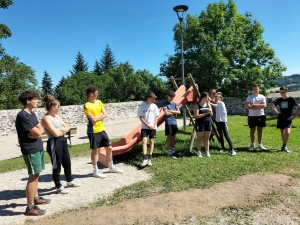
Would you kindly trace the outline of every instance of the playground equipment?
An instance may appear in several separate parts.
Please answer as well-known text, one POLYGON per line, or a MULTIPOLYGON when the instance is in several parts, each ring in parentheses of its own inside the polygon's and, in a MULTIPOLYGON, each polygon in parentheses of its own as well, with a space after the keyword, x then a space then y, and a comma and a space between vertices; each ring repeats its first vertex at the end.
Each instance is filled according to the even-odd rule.
MULTIPOLYGON (((182 106, 185 107, 191 122, 194 126, 194 120, 186 104, 189 103, 193 103, 197 102, 200 97, 200 95, 196 85, 191 74, 188 74, 188 80, 189 78, 192 85, 187 91, 185 85, 177 86, 175 79, 171 76, 171 80, 176 90, 175 95, 173 102, 177 103, 178 107, 181 108, 182 106)), ((112 154, 115 155, 121 154, 130 151, 134 147, 142 140, 141 135, 141 131, 142 123, 141 123, 123 137, 119 141, 111 143, 112 149, 112 154)), ((106 151, 104 147, 102 147, 99 154, 98 159, 99 162, 108 167, 108 163, 106 159, 106 151)), ((196 134, 195 130, 190 132, 179 130, 178 133, 184 134, 191 135, 190 143, 189 145, 189 149, 191 152, 196 134)), ((163 123, 165 119, 165 115, 162 108, 159 109, 160 115, 159 113, 158 119, 157 126, 159 126, 163 123)))

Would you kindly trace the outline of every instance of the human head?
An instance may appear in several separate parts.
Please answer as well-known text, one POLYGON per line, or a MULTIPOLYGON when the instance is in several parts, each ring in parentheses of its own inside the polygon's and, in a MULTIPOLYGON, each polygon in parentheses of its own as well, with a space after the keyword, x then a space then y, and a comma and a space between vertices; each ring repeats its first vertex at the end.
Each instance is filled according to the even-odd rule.
POLYGON ((174 99, 175 95, 174 91, 170 90, 168 91, 166 92, 168 93, 166 93, 168 101, 170 102, 174 99))
POLYGON ((208 93, 206 92, 202 92, 200 96, 200 101, 199 99, 200 103, 203 99, 205 99, 207 100, 208 96, 208 93))
POLYGON ((60 107, 60 103, 57 99, 56 100, 54 96, 48 94, 43 97, 43 101, 45 104, 46 111, 48 112, 53 108, 57 108, 57 113, 58 111, 58 110, 60 107))
POLYGON ((285 97, 287 95, 288 89, 287 87, 283 86, 281 87, 280 87, 279 91, 281 95, 281 96, 285 97))
POLYGON ((253 94, 255 94, 255 95, 259 94, 260 88, 260 86, 258 84, 254 84, 252 87, 253 94))
POLYGON ((211 89, 209 92, 209 97, 212 99, 214 99, 215 93, 216 95, 216 90, 215 89, 211 89))
POLYGON ((153 92, 149 92, 147 96, 147 102, 153 103, 157 97, 153 92))
POLYGON ((89 86, 86 90, 86 94, 88 99, 88 101, 93 102, 97 99, 98 95, 98 87, 97 87, 93 85, 89 86))
POLYGON ((22 92, 18 98, 18 100, 23 104, 21 105, 25 106, 30 102, 33 100, 36 100, 36 104, 33 104, 33 108, 37 107, 37 106, 39 95, 38 93, 28 90, 23 92, 22 92))
POLYGON ((217 92, 215 96, 217 102, 218 101, 222 101, 223 99, 221 92, 217 92))

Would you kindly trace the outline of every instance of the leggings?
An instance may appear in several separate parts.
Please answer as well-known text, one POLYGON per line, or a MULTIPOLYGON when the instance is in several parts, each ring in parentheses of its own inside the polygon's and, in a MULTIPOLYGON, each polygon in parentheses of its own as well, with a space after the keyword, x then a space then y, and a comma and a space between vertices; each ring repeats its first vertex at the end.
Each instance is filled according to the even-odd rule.
POLYGON ((233 150, 233 145, 228 133, 228 129, 227 124, 226 122, 216 122, 217 130, 219 134, 220 138, 221 145, 223 149, 225 148, 224 144, 224 140, 223 136, 224 134, 225 138, 227 141, 231 150, 233 150))
POLYGON ((52 177, 55 184, 56 188, 60 188, 62 185, 60 182, 60 178, 61 166, 63 166, 64 170, 64 172, 67 182, 71 182, 73 179, 72 180, 71 167, 71 162, 66 138, 63 136, 61 136, 57 138, 52 138, 48 139, 47 144, 47 151, 51 159, 52 165, 52 177))

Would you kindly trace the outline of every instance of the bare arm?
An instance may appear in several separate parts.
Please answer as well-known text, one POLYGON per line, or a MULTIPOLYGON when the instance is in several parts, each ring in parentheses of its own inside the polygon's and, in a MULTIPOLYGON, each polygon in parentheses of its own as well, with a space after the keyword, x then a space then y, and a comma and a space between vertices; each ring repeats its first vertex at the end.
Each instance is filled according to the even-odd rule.
POLYGON ((97 122, 97 121, 101 121, 102 120, 108 116, 106 112, 107 111, 103 111, 97 116, 95 116, 91 114, 88 116, 90 120, 91 120, 93 124, 97 122))
POLYGON ((281 113, 282 112, 278 111, 275 105, 276 104, 272 104, 272 109, 275 113, 277 115, 281 113))
POLYGON ((43 126, 40 123, 36 125, 36 126, 29 130, 28 135, 29 138, 33 139, 37 139, 43 134, 44 130, 43 126))
POLYGON ((266 102, 259 104, 252 104, 252 108, 253 107, 256 109, 266 108, 266 102))
POLYGON ((51 120, 46 116, 42 119, 42 124, 44 127, 45 128, 50 131, 51 134, 55 137, 59 137, 63 135, 65 133, 60 129, 55 128, 51 120))
POLYGON ((57 116, 60 120, 62 123, 62 129, 60 129, 64 132, 68 132, 70 128, 69 127, 61 118, 60 116, 57 116))
POLYGON ((288 120, 292 120, 296 118, 297 118, 297 117, 300 113, 300 104, 298 104, 297 107, 297 111, 295 115, 288 118, 288 120))
POLYGON ((180 110, 179 109, 175 110, 164 109, 164 113, 166 116, 170 116, 180 114, 180 110))
POLYGON ((201 118, 209 114, 210 114, 211 117, 212 115, 212 111, 210 107, 210 105, 208 111, 205 113, 199 114, 199 111, 198 104, 195 104, 194 107, 194 116, 196 119, 201 118))
POLYGON ((140 116, 141 117, 139 117, 141 122, 150 129, 150 127, 144 119, 144 118, 140 116))

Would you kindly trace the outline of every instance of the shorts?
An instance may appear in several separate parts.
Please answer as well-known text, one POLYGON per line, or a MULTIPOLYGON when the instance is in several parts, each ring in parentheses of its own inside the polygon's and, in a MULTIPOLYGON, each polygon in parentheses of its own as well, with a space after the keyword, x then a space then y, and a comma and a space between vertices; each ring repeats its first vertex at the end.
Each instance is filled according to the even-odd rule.
POLYGON ((165 135, 167 136, 172 135, 172 136, 176 135, 178 131, 178 127, 177 125, 173 125, 165 124, 165 135))
POLYGON ((202 121, 195 124, 195 128, 196 132, 210 132, 212 129, 212 123, 211 119, 203 121, 202 121))
POLYGON ((248 124, 249 128, 262 127, 266 127, 266 116, 264 115, 260 116, 248 116, 248 124))
POLYGON ((149 137, 149 139, 153 139, 156 138, 156 129, 152 130, 148 129, 141 129, 141 132, 142 138, 150 136, 149 137))
POLYGON ((292 127, 292 120, 282 119, 278 119, 277 122, 277 128, 281 129, 290 128, 292 127))
POLYGON ((35 175, 41 173, 45 168, 44 151, 42 150, 35 153, 26 155, 23 155, 24 160, 27 167, 28 173, 28 175, 35 175))
POLYGON ((97 133, 88 133, 88 136, 90 144, 90 148, 94 150, 95 150, 101 147, 108 147, 112 144, 110 144, 110 140, 106 132, 104 131, 97 133))

